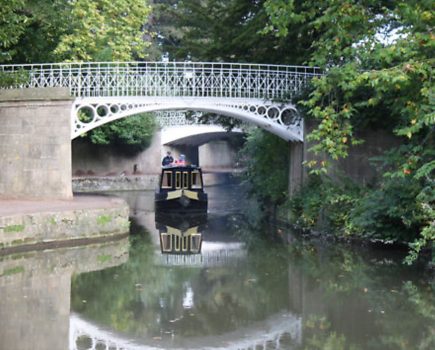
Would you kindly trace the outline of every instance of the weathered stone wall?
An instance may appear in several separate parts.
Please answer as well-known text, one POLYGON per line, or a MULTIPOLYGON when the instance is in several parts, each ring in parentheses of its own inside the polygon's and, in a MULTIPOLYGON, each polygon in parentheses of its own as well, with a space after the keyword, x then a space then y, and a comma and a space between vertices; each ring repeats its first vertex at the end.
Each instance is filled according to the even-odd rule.
POLYGON ((47 211, 39 210, 39 212, 23 213, 11 215, 0 215, 0 253, 2 249, 39 244, 44 244, 52 242, 73 242, 80 239, 88 239, 107 238, 128 233, 129 229, 129 209, 126 203, 121 200, 111 200, 111 207, 100 207, 54 211, 47 211))
POLYGON ((160 174, 151 174, 147 175, 118 176, 110 177, 77 177, 73 179, 73 192, 87 192, 110 191, 120 191, 143 190, 153 190, 157 188, 160 174))
POLYGON ((223 168, 234 168, 236 165, 236 160, 237 152, 231 145, 228 141, 213 141, 199 147, 199 162, 200 166, 204 169, 223 168))
MULTIPOLYGON (((160 174, 149 174, 147 175, 117 176, 111 177, 79 177, 73 178, 73 191, 76 193, 103 192, 118 191, 153 191, 157 189, 159 185, 160 174)), ((239 172, 234 171, 232 172, 215 172, 203 173, 203 178, 205 186, 209 186, 225 184, 234 181, 233 177, 238 175, 239 172)))
MULTIPOLYGON (((375 130, 368 130, 363 133, 358 134, 357 137, 365 141, 363 144, 349 147, 349 154, 347 158, 336 161, 331 160, 325 155, 315 155, 308 150, 314 144, 311 142, 305 142, 303 148, 303 158, 306 162, 313 160, 321 161, 322 160, 328 160, 332 166, 331 177, 339 178, 343 175, 349 177, 354 181, 362 184, 371 182, 379 175, 374 167, 370 162, 370 158, 381 155, 387 150, 393 147, 400 145, 401 139, 381 129, 375 130)), ((306 122, 306 127, 305 136, 315 127, 315 122, 306 122)), ((307 176, 307 168, 304 166, 303 174, 305 180, 307 176)))
POLYGON ((290 142, 289 145, 289 163, 290 161, 289 168, 289 194, 290 196, 297 192, 301 187, 303 183, 304 175, 303 161, 304 151, 304 144, 300 142, 290 142))
POLYGON ((238 149, 228 141, 212 141, 201 146, 191 145, 161 145, 161 131, 157 131, 153 138, 151 145, 145 150, 133 156, 129 156, 118 151, 113 146, 97 145, 92 144, 80 138, 73 140, 72 145, 72 174, 75 179, 82 177, 92 178, 93 176, 104 177, 129 176, 141 175, 160 174, 161 168, 161 160, 165 156, 167 151, 171 151, 174 159, 178 159, 180 154, 184 154, 187 160, 193 164, 200 165, 203 169, 224 168, 231 168, 235 167, 238 149))
POLYGON ((74 139, 72 145, 72 172, 73 176, 113 176, 143 174, 159 174, 161 169, 161 155, 162 149, 159 130, 154 136, 149 147, 145 150, 133 156, 128 156, 118 151, 113 146, 95 145, 87 142, 80 138, 74 139))
POLYGON ((370 158, 376 157, 381 155, 386 151, 394 147, 399 146, 402 140, 398 137, 386 132, 385 130, 378 129, 376 130, 369 130, 356 136, 364 140, 363 144, 350 147, 348 158, 341 159, 335 163, 335 175, 340 177, 343 173, 348 176, 356 182, 365 184, 371 182, 380 175, 375 168, 370 162, 370 158))
POLYGON ((45 88, 41 89, 0 90, 0 162, 1 166, 0 177, 0 198, 72 198, 71 175, 71 140, 70 131, 71 127, 70 116, 72 101, 66 88, 45 88))

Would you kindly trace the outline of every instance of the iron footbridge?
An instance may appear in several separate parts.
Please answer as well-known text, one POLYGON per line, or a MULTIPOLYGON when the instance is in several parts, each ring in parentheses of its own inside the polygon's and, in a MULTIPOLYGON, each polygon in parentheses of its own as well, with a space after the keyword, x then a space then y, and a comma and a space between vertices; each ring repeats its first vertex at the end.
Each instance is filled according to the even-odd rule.
POLYGON ((322 75, 318 68, 298 66, 251 64, 199 62, 94 62, 90 63, 66 63, 15 65, 0 65, 0 74, 6 78, 8 88, 33 88, 62 87, 67 88, 74 99, 71 115, 71 139, 106 123, 122 118, 145 112, 174 111, 185 110, 217 114, 236 118, 244 122, 252 123, 273 133, 289 141, 303 141, 303 121, 296 108, 289 100, 305 88, 312 78, 322 75))

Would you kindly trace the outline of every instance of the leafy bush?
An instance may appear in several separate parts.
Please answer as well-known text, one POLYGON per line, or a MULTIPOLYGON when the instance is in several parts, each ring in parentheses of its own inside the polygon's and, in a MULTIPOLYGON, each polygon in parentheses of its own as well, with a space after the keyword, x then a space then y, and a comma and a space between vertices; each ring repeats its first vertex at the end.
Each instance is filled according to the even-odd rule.
POLYGON ((382 180, 373 191, 367 193, 359 202, 353 211, 351 221, 355 233, 366 237, 386 241, 407 243, 411 250, 405 262, 410 263, 416 260, 422 249, 427 248, 435 241, 435 186, 434 175, 435 169, 433 139, 430 133, 426 136, 423 132, 420 144, 406 143, 397 148, 387 152, 381 157, 377 158, 379 172, 384 175, 382 180))
POLYGON ((0 74, 0 88, 14 88, 19 86, 19 85, 27 83, 29 80, 29 72, 24 70, 18 70, 14 72, 7 72, 1 71, 0 74))
POLYGON ((338 236, 353 236, 385 243, 403 243, 409 245, 410 251, 405 261, 411 264, 424 248, 431 248, 435 239, 435 188, 431 175, 432 168, 425 172, 416 172, 415 176, 410 169, 403 169, 399 172, 385 171, 387 167, 394 168, 394 162, 403 162, 403 157, 394 152, 383 157, 384 175, 382 181, 373 188, 359 187, 343 180, 336 182, 323 175, 311 175, 299 194, 291 199, 287 204, 288 209, 291 213, 292 221, 304 228, 331 232, 338 236))
POLYGON ((410 178, 396 178, 385 180, 381 187, 367 193, 364 197, 360 199, 352 212, 351 221, 355 232, 367 238, 376 239, 386 242, 407 242, 415 239, 422 226, 422 221, 424 214, 418 201, 417 196, 421 190, 421 185, 410 178))
POLYGON ((288 206, 294 222, 304 228, 314 228, 328 231, 337 234, 342 235, 351 233, 349 229, 349 219, 351 211, 360 196, 361 189, 353 183, 344 180, 337 182, 326 176, 315 175, 311 175, 307 182, 298 194, 289 200, 288 206))
POLYGON ((148 114, 139 114, 141 115, 132 116, 115 121, 101 126, 89 132, 88 136, 92 143, 106 145, 110 144, 116 146, 125 153, 132 154, 139 152, 145 149, 149 146, 156 127, 156 122, 152 115, 148 114))
POLYGON ((268 132, 258 129, 254 129, 248 136, 245 144, 240 153, 241 162, 246 166, 245 177, 251 185, 252 191, 263 203, 275 205, 282 203, 287 198, 289 165, 288 156, 288 145, 286 141, 268 132))

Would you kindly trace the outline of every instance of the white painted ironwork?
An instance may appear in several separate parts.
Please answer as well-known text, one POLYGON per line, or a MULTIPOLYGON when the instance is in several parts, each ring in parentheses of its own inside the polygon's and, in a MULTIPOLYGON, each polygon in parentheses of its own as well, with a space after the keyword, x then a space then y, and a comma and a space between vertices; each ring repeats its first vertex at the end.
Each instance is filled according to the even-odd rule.
POLYGON ((160 111, 155 113, 157 122, 160 127, 167 127, 177 125, 177 126, 188 125, 194 125, 200 123, 200 118, 205 113, 198 112, 188 113, 188 111, 160 111))
POLYGON ((257 99, 236 99, 205 97, 200 98, 186 97, 89 97, 76 99, 72 112, 72 138, 108 122, 128 116, 146 112, 169 110, 189 110, 219 114, 233 117, 248 123, 252 123, 269 131, 289 141, 303 141, 303 121, 296 109, 292 104, 279 103, 257 99))
POLYGON ((97 62, 93 63, 69 63, 14 65, 0 65, 1 75, 9 75, 10 88, 66 87, 76 99, 72 111, 72 138, 103 124, 126 116, 143 112, 186 109, 229 116, 253 123, 270 131, 287 140, 296 141, 303 141, 303 125, 295 107, 289 103, 276 101, 288 101, 304 87, 314 77, 322 75, 318 68, 295 66, 250 64, 193 62, 97 62))
MULTIPOLYGON (((170 349, 177 350, 197 349, 206 350, 245 350, 290 349, 299 347, 302 339, 302 318, 287 312, 278 314, 261 322, 254 324, 251 328, 247 327, 237 332, 233 332, 217 336, 214 343, 211 337, 198 338, 195 344, 190 344, 186 347, 175 347, 171 345, 170 349)), ((168 349, 165 345, 151 339, 147 340, 143 338, 141 340, 142 344, 138 343, 127 338, 120 334, 106 330, 85 320, 76 314, 71 314, 70 319, 69 344, 69 350, 90 350, 105 349, 128 350, 157 350, 168 349)), ((178 335, 171 334, 171 338, 178 335)))

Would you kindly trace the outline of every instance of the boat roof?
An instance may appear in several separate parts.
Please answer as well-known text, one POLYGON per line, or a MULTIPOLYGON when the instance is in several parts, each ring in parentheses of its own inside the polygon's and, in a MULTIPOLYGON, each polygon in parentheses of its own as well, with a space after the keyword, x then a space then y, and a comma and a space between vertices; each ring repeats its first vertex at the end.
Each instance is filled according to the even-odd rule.
POLYGON ((169 165, 167 166, 162 166, 162 170, 178 170, 176 171, 183 170, 201 170, 201 167, 194 165, 169 165))

